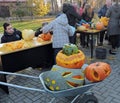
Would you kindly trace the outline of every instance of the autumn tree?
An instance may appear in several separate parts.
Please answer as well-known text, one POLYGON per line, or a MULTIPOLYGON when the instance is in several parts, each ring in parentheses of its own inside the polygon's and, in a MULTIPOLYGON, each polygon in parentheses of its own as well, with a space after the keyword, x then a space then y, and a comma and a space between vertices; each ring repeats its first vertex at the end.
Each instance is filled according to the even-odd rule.
POLYGON ((50 8, 50 4, 44 2, 44 0, 33 0, 34 8, 33 6, 34 13, 33 11, 34 15, 36 15, 43 16, 47 14, 49 12, 50 8))

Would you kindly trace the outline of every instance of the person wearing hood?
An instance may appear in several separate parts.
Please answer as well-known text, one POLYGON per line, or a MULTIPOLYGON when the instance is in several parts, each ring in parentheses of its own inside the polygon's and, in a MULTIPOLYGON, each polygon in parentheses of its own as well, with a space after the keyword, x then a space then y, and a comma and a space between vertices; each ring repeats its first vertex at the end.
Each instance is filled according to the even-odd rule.
POLYGON ((12 25, 8 23, 4 23, 3 26, 4 30, 4 34, 1 38, 1 43, 5 43, 15 41, 23 39, 22 38, 22 32, 12 27, 12 25))
POLYGON ((114 0, 112 4, 113 4, 108 10, 106 14, 107 17, 110 18, 107 29, 107 32, 109 36, 112 47, 109 51, 109 53, 115 55, 117 51, 116 50, 118 47, 120 36, 120 7, 119 0, 114 0))
MULTIPOLYGON (((74 26, 72 27, 76 27, 76 23, 80 21, 81 19, 81 17, 77 12, 75 8, 72 4, 66 3, 64 3, 63 6, 62 12, 66 14, 67 16, 69 25, 74 26)), ((76 44, 76 35, 74 34, 73 36, 69 37, 71 43, 76 44)))
POLYGON ((69 36, 73 36, 75 31, 75 29, 71 26, 68 24, 68 20, 66 14, 62 13, 64 14, 62 14, 52 21, 47 25, 42 28, 41 31, 44 33, 48 33, 46 32, 52 31, 53 33, 53 39, 52 46, 54 50, 54 63, 56 63, 55 60, 57 54, 61 49, 62 51, 62 46, 63 48, 64 44, 66 44, 70 43, 69 38, 69 36))

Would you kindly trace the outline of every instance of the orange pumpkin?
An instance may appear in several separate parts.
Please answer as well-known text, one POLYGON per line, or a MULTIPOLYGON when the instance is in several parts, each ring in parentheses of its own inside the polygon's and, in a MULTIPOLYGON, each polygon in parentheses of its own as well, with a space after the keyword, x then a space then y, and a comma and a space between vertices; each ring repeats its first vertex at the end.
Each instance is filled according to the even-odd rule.
POLYGON ((40 36, 44 41, 48 41, 51 40, 51 36, 52 37, 50 33, 45 33, 47 34, 41 34, 40 36))
POLYGON ((58 53, 56 57, 56 61, 57 65, 67 68, 80 69, 85 62, 85 56, 83 52, 79 50, 77 54, 75 54, 69 55, 69 56, 64 54, 62 50, 59 52, 58 53))
POLYGON ((104 26, 102 22, 98 22, 97 24, 96 22, 96 28, 97 30, 101 30, 104 29, 104 26))
POLYGON ((93 63, 88 66, 87 67, 85 70, 85 75, 88 80, 92 82, 96 82, 104 80, 111 72, 111 68, 109 64, 102 62, 95 62, 97 63, 93 63))

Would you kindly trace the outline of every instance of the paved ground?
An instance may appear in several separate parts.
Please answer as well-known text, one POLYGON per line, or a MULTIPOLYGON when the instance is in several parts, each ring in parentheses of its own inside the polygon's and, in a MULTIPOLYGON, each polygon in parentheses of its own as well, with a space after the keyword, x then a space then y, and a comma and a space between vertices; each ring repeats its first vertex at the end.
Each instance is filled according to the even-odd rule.
MULTIPOLYGON (((109 53, 107 53, 107 54, 107 58, 103 60, 97 59, 96 59, 94 54, 94 58, 92 60, 88 57, 90 57, 90 48, 81 48, 80 46, 81 50, 84 50, 85 54, 87 57, 86 63, 90 64, 91 63, 97 61, 103 61, 109 63, 111 65, 112 71, 111 75, 106 79, 104 81, 100 82, 99 83, 95 85, 90 89, 98 99, 99 103, 120 103, 120 68, 120 49, 118 49, 118 51, 117 55, 113 56, 114 55, 109 55, 109 53)), ((9 91, 10 91, 9 95, 5 93, 5 92, 0 89, 0 103, 48 103, 51 99, 52 97, 48 94, 40 92, 26 90, 15 88, 13 88, 9 87, 9 91)), ((39 88, 44 89, 41 84, 39 79, 31 79, 15 76, 9 76, 8 74, 7 79, 9 83, 12 83, 19 84, 25 86, 39 88)), ((39 76, 40 73, 45 71, 41 71, 40 69, 35 69, 29 68, 19 72, 20 73, 28 74, 30 75, 39 76)), ((64 98, 58 98, 52 103, 70 103, 69 99, 67 99, 63 97, 64 98)), ((107 48, 107 52, 110 47, 109 46, 105 44, 104 47, 107 48)))

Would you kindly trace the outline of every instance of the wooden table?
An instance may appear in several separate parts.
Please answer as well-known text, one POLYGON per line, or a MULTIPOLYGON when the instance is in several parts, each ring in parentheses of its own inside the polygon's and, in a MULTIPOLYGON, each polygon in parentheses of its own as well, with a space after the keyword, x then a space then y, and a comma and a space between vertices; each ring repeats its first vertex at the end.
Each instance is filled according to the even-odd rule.
MULTIPOLYGON (((26 41, 22 40, 13 42, 0 44, 0 54, 1 58, 2 66, 1 70, 3 71, 10 72, 16 72, 29 67, 37 68, 38 67, 48 68, 52 66, 53 64, 53 56, 52 41, 44 41, 38 42, 35 37, 34 39, 30 41, 26 41), (10 45, 14 45, 13 47, 10 45), (22 44, 22 48, 20 47, 22 44)), ((1 76, 0 75, 0 80, 2 81, 7 82, 6 77, 5 75, 1 76)), ((7 86, 1 86, 0 84, 0 87, 6 91, 6 93, 9 93, 8 88, 7 86)))
POLYGON ((90 40, 91 54, 91 58, 93 58, 93 36, 95 35, 99 35, 101 31, 102 32, 108 30, 105 28, 102 30, 90 29, 84 30, 80 31, 82 30, 77 30, 76 33, 84 33, 85 35, 89 35, 90 36, 90 40))

